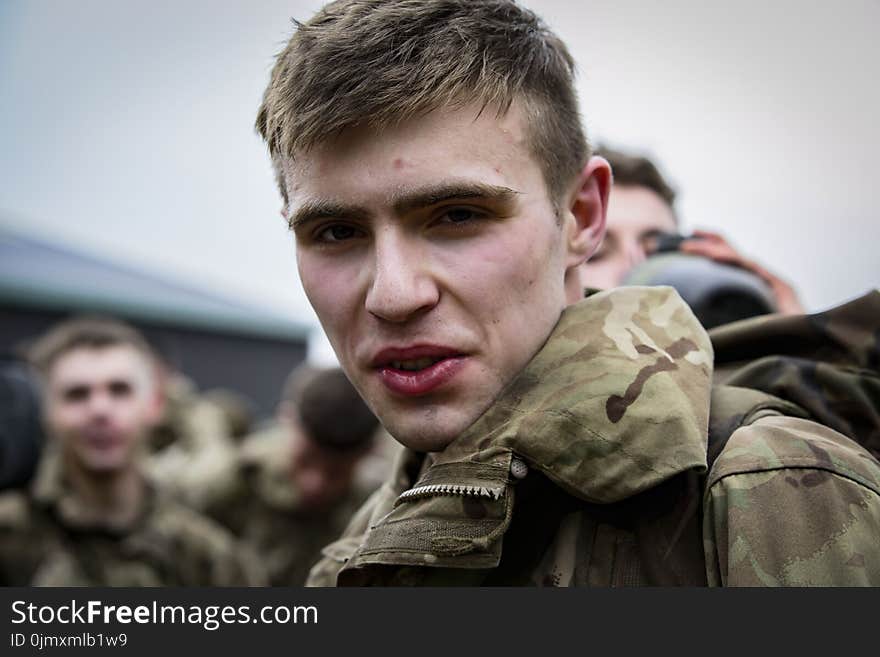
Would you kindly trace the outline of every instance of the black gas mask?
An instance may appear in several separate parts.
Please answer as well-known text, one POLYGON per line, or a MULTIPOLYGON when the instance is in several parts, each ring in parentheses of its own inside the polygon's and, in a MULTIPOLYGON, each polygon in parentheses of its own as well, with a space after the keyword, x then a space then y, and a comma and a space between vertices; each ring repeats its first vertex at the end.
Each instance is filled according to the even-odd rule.
POLYGON ((737 320, 777 312, 773 294, 765 283, 755 274, 737 267, 716 262, 704 257, 680 252, 677 247, 686 239, 699 239, 672 233, 661 233, 651 247, 649 257, 629 272, 621 285, 667 285, 675 288, 706 329, 737 320))

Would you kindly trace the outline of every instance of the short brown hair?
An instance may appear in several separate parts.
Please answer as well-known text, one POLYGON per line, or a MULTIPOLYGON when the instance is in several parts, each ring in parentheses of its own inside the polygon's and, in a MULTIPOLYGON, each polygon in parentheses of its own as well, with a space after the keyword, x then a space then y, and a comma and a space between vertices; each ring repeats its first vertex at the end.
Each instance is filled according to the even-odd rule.
POLYGON ((323 369, 304 364, 299 366, 289 375, 282 392, 282 400, 291 404, 296 411, 303 429, 310 439, 323 448, 336 451, 354 451, 366 448, 371 443, 379 422, 339 367, 323 369))
POLYGON ((59 357, 76 348, 103 348, 124 345, 134 347, 152 361, 155 357, 155 353, 144 338, 136 329, 125 323, 112 318, 97 316, 84 316, 62 321, 36 340, 27 350, 28 361, 45 377, 59 357))
MULTIPOLYGON (((541 168, 552 199, 558 202, 591 153, 579 115, 573 80, 576 66, 564 43, 533 13, 511 0, 338 0, 327 5, 306 23, 295 22, 296 31, 278 56, 256 120, 256 128, 267 143, 278 173, 280 157, 294 157, 345 129, 361 125, 384 127, 443 108, 459 108, 474 102, 485 108, 492 106, 503 116, 514 101, 520 101, 525 111, 531 151, 541 168)), ((288 202, 282 176, 278 176, 283 197, 288 202)))
POLYGON ((645 156, 628 153, 602 145, 596 148, 596 154, 602 156, 611 164, 614 185, 629 186, 640 186, 648 188, 655 192, 674 210, 676 192, 665 179, 655 164, 645 156))

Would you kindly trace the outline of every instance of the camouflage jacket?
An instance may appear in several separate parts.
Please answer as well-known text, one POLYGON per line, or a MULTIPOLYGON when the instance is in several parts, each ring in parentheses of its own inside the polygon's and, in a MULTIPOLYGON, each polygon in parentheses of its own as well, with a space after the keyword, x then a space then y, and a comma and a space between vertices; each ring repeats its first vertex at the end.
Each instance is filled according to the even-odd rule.
POLYGON ((878 489, 877 460, 880 456, 880 291, 875 290, 853 301, 821 313, 798 316, 767 316, 741 321, 709 331, 715 351, 715 379, 710 446, 713 428, 728 432, 721 424, 740 420, 717 400, 732 389, 737 396, 762 394, 762 405, 781 409, 785 399, 787 418, 765 418, 763 431, 745 430, 734 432, 722 454, 724 460, 710 471, 707 518, 727 517, 726 524, 705 532, 708 552, 719 556, 709 567, 710 581, 717 583, 770 584, 880 584, 880 518, 874 497, 878 489), (802 519, 803 527, 781 566, 771 555, 777 541, 775 534, 790 527, 792 517, 802 519), (755 522, 751 499, 759 489, 764 498, 786 501, 762 513, 763 524, 755 522), (728 475, 749 468, 750 459, 759 463, 750 477, 728 475), (854 448, 844 435, 866 449, 854 448))
POLYGON ((290 454, 289 438, 280 426, 272 425, 243 440, 237 459, 237 482, 221 496, 216 497, 203 509, 207 514, 225 526, 245 544, 267 572, 270 586, 303 586, 312 565, 320 559, 322 547, 340 535, 354 513, 379 483, 356 480, 349 493, 330 508, 316 512, 303 509, 297 487, 289 472, 290 454))
POLYGON ((135 520, 123 527, 86 523, 78 512, 79 502, 71 493, 63 478, 59 455, 50 449, 42 460, 30 490, 8 491, 0 495, 0 584, 22 586, 240 586, 265 584, 264 574, 246 563, 235 540, 229 533, 209 519, 172 501, 148 483, 146 498, 135 520))
POLYGON ((546 344, 493 406, 442 452, 426 455, 404 450, 393 475, 368 501, 310 574, 309 585, 691 585, 880 585, 880 464, 850 438, 809 419, 799 407, 761 392, 729 387, 715 395, 711 385, 713 348, 705 332, 672 288, 623 288, 597 294, 566 310, 546 344), (707 473, 708 408, 717 401, 733 432, 707 473))

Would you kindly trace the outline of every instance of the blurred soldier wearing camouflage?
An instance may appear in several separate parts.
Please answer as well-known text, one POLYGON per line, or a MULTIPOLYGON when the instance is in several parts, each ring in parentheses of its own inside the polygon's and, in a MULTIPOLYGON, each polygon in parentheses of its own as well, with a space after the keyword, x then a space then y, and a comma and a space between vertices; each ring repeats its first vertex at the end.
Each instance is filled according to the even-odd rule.
POLYGON ((60 324, 34 344, 32 355, 44 385, 44 415, 49 441, 29 491, 11 491, 0 497, 0 581, 6 585, 81 586, 194 586, 262 584, 262 574, 247 567, 232 536, 212 521, 173 502, 144 477, 139 466, 146 436, 162 414, 162 402, 155 377, 152 351, 136 331, 113 320, 84 318, 60 324))
POLYGON ((276 62, 256 124, 268 144, 283 195, 283 213, 296 237, 299 276, 344 370, 389 432, 405 446, 391 478, 368 501, 310 574, 310 585, 491 584, 540 585, 753 584, 758 569, 763 584, 880 584, 880 465, 856 443, 785 400, 759 390, 713 389, 713 344, 673 289, 636 287, 602 292, 566 308, 566 282, 603 239, 611 174, 607 161, 592 155, 581 126, 573 84, 573 61, 561 41, 532 13, 504 0, 342 1, 329 4, 296 32, 276 62), (722 448, 709 473, 709 439, 722 448), (781 497, 777 477, 794 479, 781 497), (809 504, 809 518, 795 514, 809 504))
MULTIPOLYGON (((235 461, 238 442, 232 415, 216 400, 217 390, 202 394, 188 378, 159 362, 164 411, 160 420, 149 435, 149 456, 144 465, 151 479, 167 492, 190 506, 201 508, 211 499, 227 494, 235 479, 235 461)), ((242 423, 246 425, 248 420, 244 416, 242 423)))
POLYGON ((240 537, 258 558, 268 573, 270 586, 302 586, 310 569, 320 558, 322 548, 341 534, 353 514, 379 484, 362 467, 368 462, 379 423, 339 368, 318 369, 302 364, 290 376, 284 388, 276 421, 258 433, 245 438, 238 454, 236 488, 212 500, 205 510, 240 537))

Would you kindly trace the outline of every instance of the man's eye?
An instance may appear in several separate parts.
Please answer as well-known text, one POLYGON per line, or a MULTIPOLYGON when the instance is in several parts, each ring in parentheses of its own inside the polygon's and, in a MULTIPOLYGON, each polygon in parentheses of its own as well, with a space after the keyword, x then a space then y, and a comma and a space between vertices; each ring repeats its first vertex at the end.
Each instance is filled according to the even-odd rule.
POLYGON ((317 236, 318 241, 331 243, 349 240, 360 235, 360 231, 354 227, 342 224, 337 224, 326 227, 319 232, 317 236))
POLYGON ((641 237, 639 243, 642 249, 646 255, 651 255, 657 252, 660 246, 662 233, 658 231, 654 231, 641 237))
POLYGON ((449 224, 458 225, 463 224, 484 218, 486 214, 469 208, 450 208, 445 210, 442 216, 442 220, 449 224))
POLYGON ((85 386, 76 386, 63 390, 62 397, 65 401, 73 403, 84 401, 88 399, 90 392, 89 388, 85 386))
POLYGON ((112 396, 118 398, 127 397, 131 395, 133 391, 131 384, 125 381, 115 381, 110 384, 109 389, 112 396))

